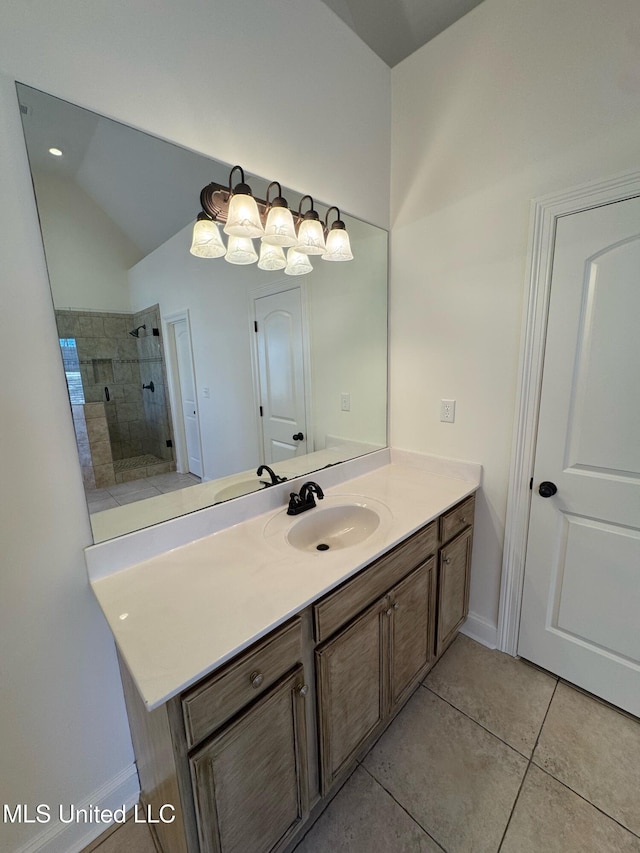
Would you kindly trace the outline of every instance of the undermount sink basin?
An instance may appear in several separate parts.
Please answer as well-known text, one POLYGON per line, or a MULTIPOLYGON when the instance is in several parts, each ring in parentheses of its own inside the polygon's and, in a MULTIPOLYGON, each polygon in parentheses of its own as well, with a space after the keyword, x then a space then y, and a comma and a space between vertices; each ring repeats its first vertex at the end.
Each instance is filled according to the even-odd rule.
POLYGON ((365 541, 385 527, 391 515, 387 507, 379 502, 354 496, 334 496, 326 498, 300 516, 294 517, 288 516, 285 511, 279 513, 266 526, 265 535, 277 544, 282 542, 287 547, 307 552, 330 552, 350 547, 365 541))
POLYGON ((245 495, 260 490, 264 485, 257 479, 253 478, 237 482, 223 488, 214 494, 216 503, 245 495))
POLYGON ((300 550, 315 550, 324 551, 351 546, 360 543, 376 531, 380 523, 380 517, 376 511, 366 506, 349 504, 322 508, 318 506, 312 510, 308 510, 306 515, 293 523, 286 537, 290 545, 300 550))
MULTIPOLYGON (((249 478, 234 482, 221 489, 215 493, 215 503, 217 503, 258 491, 265 488, 265 483, 270 478, 266 477, 259 478, 255 477, 249 478)), ((287 479, 296 475, 279 473, 287 479)))

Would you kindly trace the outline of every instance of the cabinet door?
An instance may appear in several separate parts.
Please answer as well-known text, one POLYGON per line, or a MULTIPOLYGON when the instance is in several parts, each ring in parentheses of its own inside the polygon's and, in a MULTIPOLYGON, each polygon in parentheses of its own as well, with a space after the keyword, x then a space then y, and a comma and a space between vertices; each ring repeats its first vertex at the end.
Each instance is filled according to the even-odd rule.
POLYGON ((392 589, 389 595, 391 603, 391 672, 391 703, 392 709, 404 700, 415 684, 416 680, 434 657, 435 573, 435 560, 432 558, 420 566, 406 578, 392 589))
POLYGON ((299 823, 308 814, 306 736, 305 732, 303 667, 299 666, 232 723, 215 736, 190 759, 202 853, 264 853, 277 850, 284 846, 299 823))
POLYGON ((438 616, 436 654, 440 655, 451 641, 468 614, 469 587, 472 535, 472 528, 470 527, 440 550, 439 559, 438 600, 438 616))
POLYGON ((385 663, 387 655, 386 611, 388 603, 384 598, 372 606, 333 639, 316 651, 316 669, 318 685, 320 752, 323 792, 326 793, 341 771, 347 767, 365 741, 383 721, 386 703, 385 688, 386 680, 385 663))

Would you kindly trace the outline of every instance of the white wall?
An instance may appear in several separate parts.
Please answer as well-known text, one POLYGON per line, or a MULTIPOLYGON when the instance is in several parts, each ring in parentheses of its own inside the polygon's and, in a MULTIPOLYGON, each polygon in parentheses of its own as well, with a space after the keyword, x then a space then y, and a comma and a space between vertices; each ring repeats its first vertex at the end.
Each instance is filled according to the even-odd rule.
POLYGON ((193 227, 191 223, 133 267, 129 274, 132 303, 136 311, 158 302, 163 319, 179 311, 189 310, 196 388, 198 397, 204 478, 209 480, 257 467, 261 455, 258 446, 252 372, 249 301, 249 289, 271 280, 268 274, 254 267, 232 266, 221 259, 200 259, 188 253, 193 227), (204 386, 210 389, 209 399, 202 394, 204 386))
MULTIPOLYGON (((3 552, 0 604, 3 700, 0 704, 0 785, 3 802, 48 803, 105 803, 107 793, 126 794, 132 757, 112 641, 87 584, 81 548, 91 542, 61 364, 58 359, 55 326, 13 83, 16 79, 178 143, 280 180, 383 226, 388 222, 389 118, 390 71, 322 4, 312 0, 247 0, 243 2, 108 0, 13 3, 4 1, 1 8, 0 49, 0 134, 2 339, 5 355, 0 368, 3 488, 0 503, 3 552), (291 73, 283 79, 279 63, 276 83, 283 85, 283 96, 274 101, 274 80, 267 63, 270 56, 286 55, 291 73), (233 52, 241 44, 244 61, 235 62, 233 52)), ((80 849, 82 824, 56 835, 59 826, 0 825, 0 848, 13 851, 45 850, 42 832, 51 834, 48 852, 80 849)))
POLYGON ((132 312, 128 276, 128 269, 139 260, 141 253, 105 213, 75 182, 50 174, 41 173, 35 177, 38 209, 44 237, 47 265, 56 307, 119 312, 132 312))
POLYGON ((386 442, 387 408, 387 232, 372 232, 361 224, 354 223, 354 228, 348 223, 354 260, 343 263, 327 263, 311 258, 315 270, 308 276, 312 351, 313 424, 316 449, 325 447, 326 437, 331 436, 385 446, 386 442), (351 410, 342 412, 340 394, 350 393, 351 410))
POLYGON ((392 106, 391 423, 392 445, 481 462, 485 467, 484 487, 478 506, 470 609, 488 638, 496 625, 527 248, 530 198, 640 166, 640 6, 636 0, 535 0, 487 0, 392 71, 392 106), (439 399, 457 399, 456 424, 439 423, 439 399))

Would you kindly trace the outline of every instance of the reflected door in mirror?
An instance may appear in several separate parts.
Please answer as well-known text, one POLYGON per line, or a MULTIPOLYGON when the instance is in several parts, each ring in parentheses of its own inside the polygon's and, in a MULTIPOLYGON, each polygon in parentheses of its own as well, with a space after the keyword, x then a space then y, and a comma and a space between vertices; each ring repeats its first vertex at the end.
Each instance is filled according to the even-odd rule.
POLYGON ((303 319, 301 289, 297 287, 255 299, 258 370, 260 390, 263 461, 269 463, 282 461, 311 451, 306 439, 306 399, 308 392, 305 379, 305 326, 303 319))

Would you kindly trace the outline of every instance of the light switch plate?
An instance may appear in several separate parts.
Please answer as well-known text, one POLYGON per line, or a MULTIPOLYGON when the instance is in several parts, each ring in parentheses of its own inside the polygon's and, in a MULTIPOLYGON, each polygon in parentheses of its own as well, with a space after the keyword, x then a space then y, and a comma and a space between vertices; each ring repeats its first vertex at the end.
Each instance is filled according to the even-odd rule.
POLYGON ((342 392, 340 396, 341 407, 341 411, 346 412, 350 411, 350 392, 342 392))

